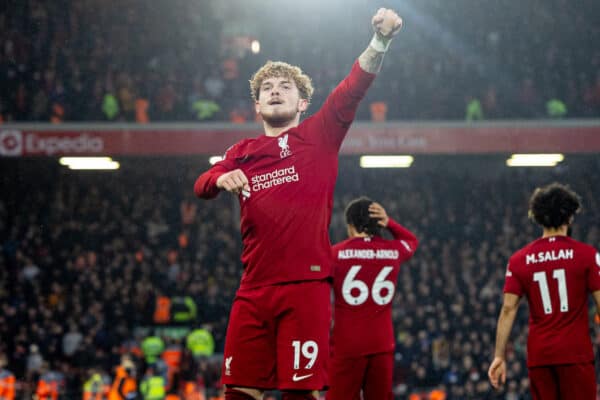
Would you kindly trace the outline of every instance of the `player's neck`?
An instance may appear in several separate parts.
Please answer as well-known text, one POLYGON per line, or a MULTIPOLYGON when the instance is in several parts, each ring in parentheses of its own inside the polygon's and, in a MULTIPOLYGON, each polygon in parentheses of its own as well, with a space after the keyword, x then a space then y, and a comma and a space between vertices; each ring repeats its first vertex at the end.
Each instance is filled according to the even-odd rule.
POLYGON ((366 233, 362 232, 360 233, 355 233, 350 237, 355 238, 364 238, 372 236, 366 233))
POLYGON ((542 238, 552 237, 553 236, 567 236, 568 229, 568 225, 563 225, 563 226, 556 228, 544 228, 542 238))
POLYGON ((349 238, 351 239, 358 238, 363 238, 371 236, 365 232, 359 232, 353 225, 349 224, 348 226, 347 224, 347 233, 349 238))
POLYGON ((299 118, 297 118, 284 125, 278 126, 273 126, 269 124, 265 121, 263 121, 264 130, 266 136, 271 137, 277 137, 283 132, 287 130, 299 126, 299 118))

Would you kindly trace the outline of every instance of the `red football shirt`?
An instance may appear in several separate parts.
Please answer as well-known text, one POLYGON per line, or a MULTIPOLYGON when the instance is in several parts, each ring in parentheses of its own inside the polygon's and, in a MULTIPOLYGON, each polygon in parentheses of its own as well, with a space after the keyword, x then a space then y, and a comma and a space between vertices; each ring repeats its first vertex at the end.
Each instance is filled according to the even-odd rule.
POLYGON ((330 243, 328 233, 333 200, 333 194, 338 167, 338 153, 342 142, 353 120, 359 103, 376 75, 365 72, 356 61, 350 74, 333 90, 320 110, 297 126, 286 131, 275 137, 262 136, 243 140, 233 146, 226 152, 224 160, 217 163, 197 179, 194 188, 195 194, 202 198, 212 198, 219 193, 215 182, 223 173, 240 168, 247 176, 251 190, 249 194, 240 194, 239 199, 241 206, 241 231, 243 244, 242 261, 244 268, 241 287, 248 288, 286 282, 322 279, 330 276, 331 262, 330 243))
POLYGON ((589 332, 588 309, 588 294, 600 289, 600 257, 594 248, 565 236, 554 236, 536 240, 514 254, 510 259, 507 269, 504 292, 527 297, 530 312, 527 362, 529 367, 548 365, 589 362, 595 360, 589 332))
POLYGON ((370 238, 351 238, 333 246, 334 268, 333 267, 335 304, 334 315, 334 324, 331 342, 334 356, 351 357, 393 351, 395 347, 391 310, 398 275, 401 263, 411 258, 419 243, 413 234, 396 222, 390 219, 388 227, 396 240, 388 240, 377 236, 370 238))

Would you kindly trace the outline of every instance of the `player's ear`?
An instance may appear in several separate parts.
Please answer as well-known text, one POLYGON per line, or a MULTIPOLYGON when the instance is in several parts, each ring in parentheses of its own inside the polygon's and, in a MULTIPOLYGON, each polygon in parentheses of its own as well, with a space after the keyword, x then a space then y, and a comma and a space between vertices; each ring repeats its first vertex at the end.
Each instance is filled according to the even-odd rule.
POLYGON ((300 112, 304 112, 307 110, 308 106, 308 101, 309 100, 300 98, 298 102, 298 111, 300 112))
POLYGON ((260 105, 258 101, 255 101, 255 112, 256 114, 260 114, 260 105))

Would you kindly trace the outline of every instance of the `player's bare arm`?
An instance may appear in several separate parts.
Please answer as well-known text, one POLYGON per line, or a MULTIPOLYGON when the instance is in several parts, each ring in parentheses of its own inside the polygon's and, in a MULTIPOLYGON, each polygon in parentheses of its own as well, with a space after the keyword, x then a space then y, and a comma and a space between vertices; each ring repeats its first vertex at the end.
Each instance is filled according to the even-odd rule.
POLYGON ((498 321, 496 336, 495 356, 493 361, 488 370, 488 376, 493 387, 497 389, 500 385, 505 383, 506 379, 506 362, 505 358, 506 348, 510 332, 512 328, 518 309, 520 297, 514 294, 509 293, 505 293, 502 307, 498 321))
POLYGON ((219 189, 238 194, 243 191, 250 191, 249 183, 247 178, 242 170, 236 169, 223 174, 217 180, 216 185, 219 189))
POLYGON ((372 19, 372 24, 375 34, 371 42, 365 51, 359 56, 358 61, 361 68, 367 72, 372 73, 377 73, 380 71, 385 52, 386 52, 393 37, 398 34, 403 24, 402 20, 395 11, 390 9, 380 8, 372 19))

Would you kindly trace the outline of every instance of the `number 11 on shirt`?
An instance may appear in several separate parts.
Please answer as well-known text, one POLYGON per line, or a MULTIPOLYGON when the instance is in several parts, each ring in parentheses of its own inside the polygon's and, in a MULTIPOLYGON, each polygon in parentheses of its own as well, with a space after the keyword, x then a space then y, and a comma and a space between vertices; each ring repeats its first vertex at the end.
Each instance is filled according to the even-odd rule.
MULTIPOLYGON (((547 278, 544 270, 533 274, 533 280, 538 283, 543 304, 545 314, 550 314, 553 312, 547 278)), ((560 303, 560 312, 568 312, 569 308, 568 301, 568 295, 566 281, 565 269, 555 269, 552 274, 553 278, 558 281, 558 288, 560 303)))

